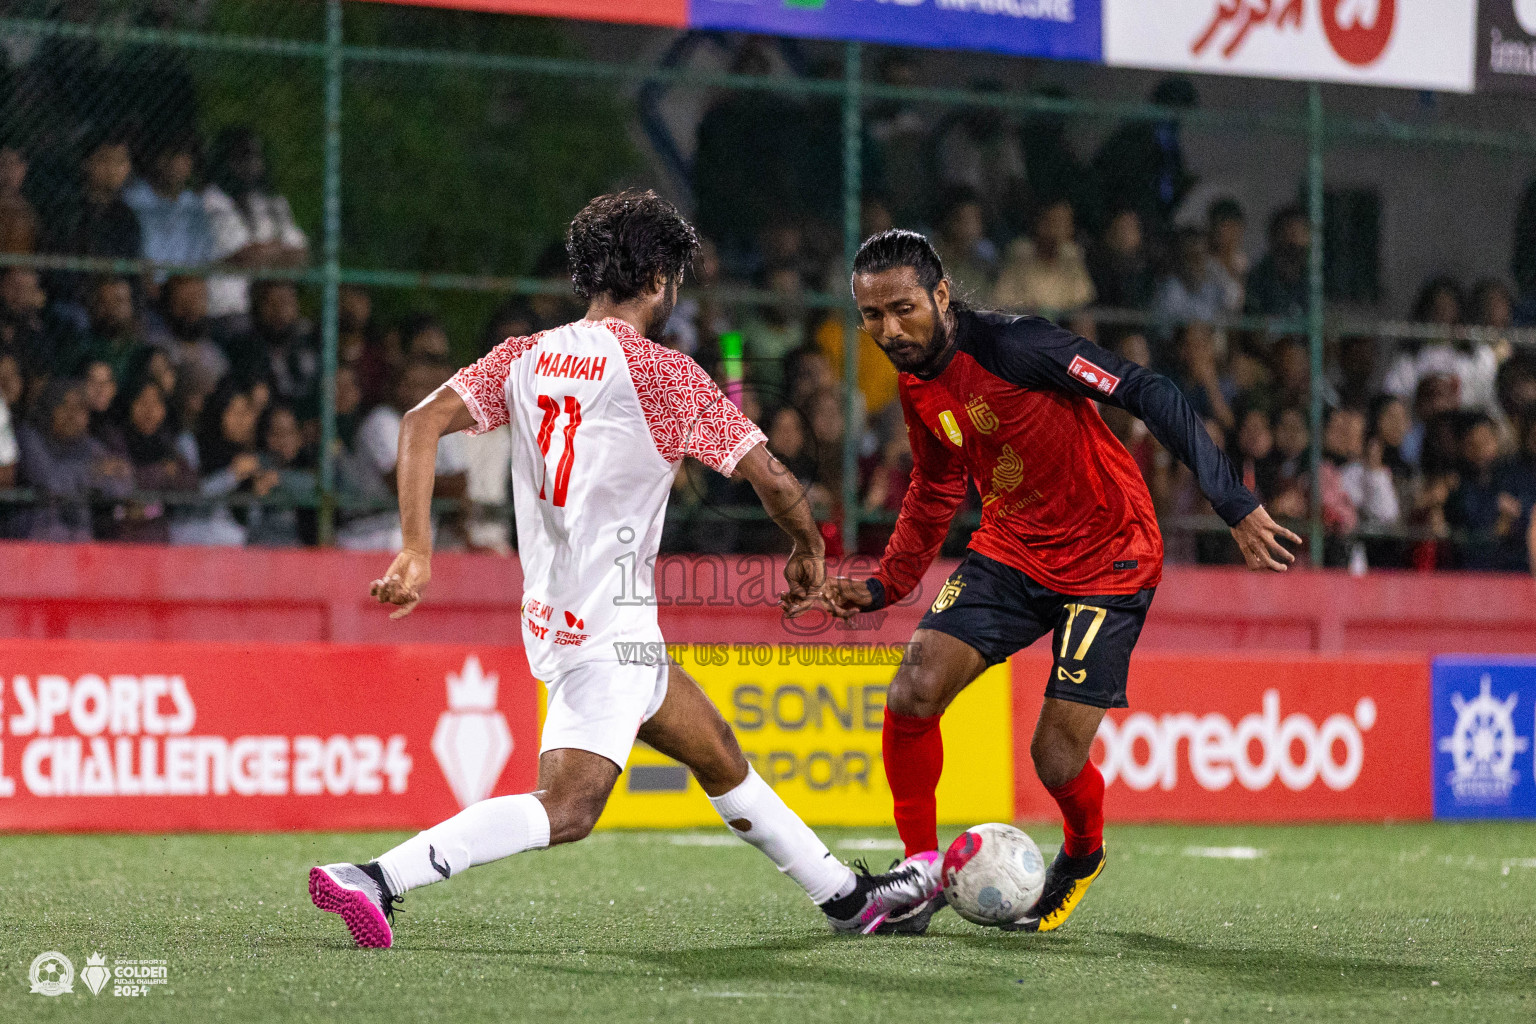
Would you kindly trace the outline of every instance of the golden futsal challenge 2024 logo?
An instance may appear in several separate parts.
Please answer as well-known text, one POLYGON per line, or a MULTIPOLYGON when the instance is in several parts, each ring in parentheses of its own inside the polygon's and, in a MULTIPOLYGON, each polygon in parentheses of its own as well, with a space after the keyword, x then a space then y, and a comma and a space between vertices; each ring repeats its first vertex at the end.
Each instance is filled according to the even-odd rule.
MULTIPOLYGON (((147 996, 154 987, 169 985, 168 962, 162 959, 139 959, 115 958, 109 968, 105 955, 93 951, 86 959, 86 965, 77 976, 93 996, 99 996, 111 985, 110 995, 116 997, 147 996)), ((75 993, 76 972, 72 960, 62 952, 51 950, 39 954, 33 961, 28 972, 31 993, 47 997, 55 997, 75 993)))

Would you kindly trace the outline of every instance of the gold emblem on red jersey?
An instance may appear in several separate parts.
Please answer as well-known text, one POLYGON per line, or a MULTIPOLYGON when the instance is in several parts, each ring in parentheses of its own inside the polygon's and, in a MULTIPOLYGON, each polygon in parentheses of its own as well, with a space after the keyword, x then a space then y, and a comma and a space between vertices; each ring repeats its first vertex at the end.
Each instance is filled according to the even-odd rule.
POLYGON ((945 611, 957 600, 965 584, 959 574, 947 580, 940 590, 931 606, 931 611, 937 613, 945 611))
POLYGON ((998 428, 1000 422, 983 397, 975 395, 967 404, 965 408, 971 421, 977 430, 983 434, 990 434, 998 428))
POLYGON ((1008 444, 1004 444, 994 467, 992 477, 993 491, 1014 490, 1022 482, 1023 470, 1022 458, 1008 444))
POLYGON ((951 410, 946 409, 940 412, 938 419, 950 441, 957 446, 963 446, 964 439, 955 416, 951 410))

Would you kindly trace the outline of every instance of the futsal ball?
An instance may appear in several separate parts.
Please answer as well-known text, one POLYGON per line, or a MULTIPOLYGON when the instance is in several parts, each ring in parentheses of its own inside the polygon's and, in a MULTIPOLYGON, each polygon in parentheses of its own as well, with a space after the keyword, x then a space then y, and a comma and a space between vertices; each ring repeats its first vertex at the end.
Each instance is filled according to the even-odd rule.
POLYGON ((961 834, 948 848, 942 866, 943 889, 948 902, 960 916, 976 924, 997 926, 1014 923, 1025 916, 1038 901, 1044 887, 1045 867, 1039 847, 1027 834, 1009 824, 989 823, 976 826, 961 834))

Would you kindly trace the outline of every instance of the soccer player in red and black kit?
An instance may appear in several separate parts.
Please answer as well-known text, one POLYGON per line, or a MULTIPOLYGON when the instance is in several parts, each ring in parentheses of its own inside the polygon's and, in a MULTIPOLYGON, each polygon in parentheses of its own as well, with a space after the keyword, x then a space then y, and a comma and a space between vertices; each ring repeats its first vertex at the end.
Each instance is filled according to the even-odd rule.
MULTIPOLYGON (((1161 576, 1163 549, 1151 499, 1134 461, 1104 423, 1094 403, 1114 404, 1141 418, 1158 441, 1194 471, 1202 491, 1229 527, 1251 569, 1284 571, 1294 558, 1281 542, 1301 539, 1273 521, 1208 435, 1199 416, 1171 381, 1040 318, 970 310, 955 299, 939 258, 926 237, 894 229, 869 238, 857 253, 852 284, 863 327, 894 364, 914 462, 911 483, 878 570, 870 580, 831 579, 823 599, 840 617, 882 608, 910 593, 935 557, 971 481, 984 507, 966 557, 943 586, 912 638, 913 650, 890 685, 883 735, 884 762, 907 855, 939 870, 935 791, 942 769, 941 715, 954 697, 982 672, 1050 632, 1054 659, 1031 749, 1037 774, 1062 809, 1065 839, 1036 906, 1017 927, 1050 931, 1066 920, 1103 867, 1103 777, 1087 755, 1106 708, 1126 706, 1128 663, 1161 576)), ((887 930, 921 932, 943 896, 891 917, 887 930)))

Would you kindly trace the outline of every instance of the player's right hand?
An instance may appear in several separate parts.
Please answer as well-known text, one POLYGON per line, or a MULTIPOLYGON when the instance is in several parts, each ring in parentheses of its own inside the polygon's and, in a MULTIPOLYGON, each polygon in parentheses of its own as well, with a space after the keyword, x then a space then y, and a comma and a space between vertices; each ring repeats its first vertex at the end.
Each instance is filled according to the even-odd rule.
POLYGON ((421 591, 431 579, 430 555, 405 548, 396 556, 384 576, 371 584, 370 592, 380 603, 394 605, 398 608, 390 615, 391 619, 398 619, 410 613, 421 600, 421 591))
POLYGON ((793 618, 805 610, 816 605, 820 598, 825 578, 824 554, 819 551, 813 553, 803 550, 798 545, 786 561, 785 577, 790 587, 789 591, 778 595, 781 608, 788 617, 793 618))
POLYGON ((842 577, 832 577, 827 580, 822 589, 823 605, 830 613, 841 619, 848 619, 859 613, 873 604, 873 598, 866 581, 842 577))

